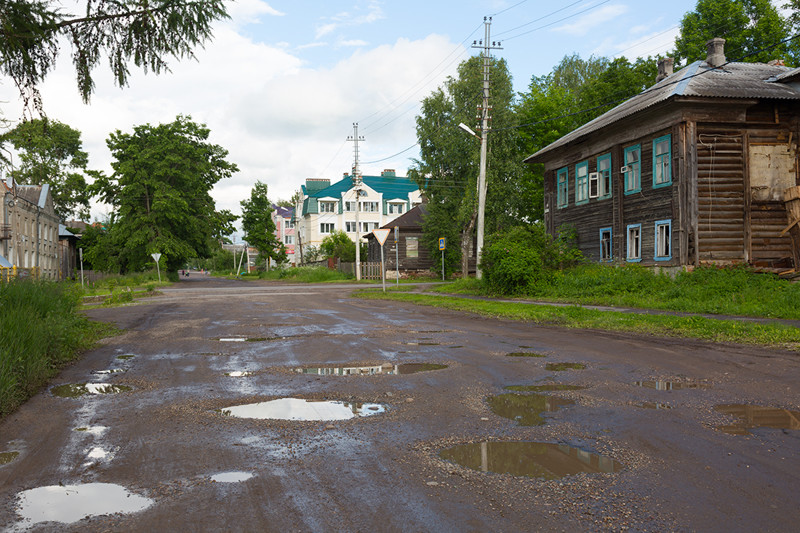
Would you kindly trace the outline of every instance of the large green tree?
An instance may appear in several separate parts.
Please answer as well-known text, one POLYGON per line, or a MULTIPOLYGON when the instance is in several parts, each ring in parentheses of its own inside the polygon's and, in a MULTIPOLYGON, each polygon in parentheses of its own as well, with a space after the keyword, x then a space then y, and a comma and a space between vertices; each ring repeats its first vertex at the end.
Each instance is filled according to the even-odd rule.
MULTIPOLYGON (((409 171, 409 175, 420 187, 428 199, 428 214, 423 224, 426 245, 438 257, 438 237, 447 237, 446 267, 452 271, 461 261, 461 270, 466 276, 469 246, 474 236, 477 213, 477 188, 480 142, 457 127, 462 122, 475 128, 475 107, 482 101, 483 57, 471 57, 458 67, 458 76, 449 78, 442 87, 423 100, 421 114, 416 120, 421 155, 409 171)), ((513 224, 517 220, 529 218, 531 213, 529 186, 525 180, 520 149, 515 128, 516 120, 512 108, 514 93, 505 60, 491 59, 491 88, 490 92, 491 122, 488 145, 486 220, 485 226, 487 234, 513 224)))
POLYGON ((52 119, 35 119, 22 122, 14 128, 0 136, 0 143, 8 143, 16 149, 18 156, 17 163, 8 173, 17 183, 40 185, 49 184, 57 214, 63 221, 70 217, 87 218, 89 214, 89 194, 86 175, 98 175, 87 170, 88 156, 82 148, 81 133, 67 125, 52 119))
POLYGON ((93 185, 101 200, 113 207, 111 232, 118 254, 118 264, 121 271, 141 270, 151 261, 150 254, 160 252, 169 270, 177 270, 191 257, 207 257, 212 253, 229 213, 217 213, 210 191, 219 180, 229 177, 239 169, 225 159, 229 153, 224 148, 207 142, 210 131, 205 125, 194 123, 190 117, 178 116, 175 122, 153 126, 148 124, 134 127, 133 133, 113 132, 106 142, 114 158, 112 176, 99 178, 93 185))
POLYGON ((268 186, 260 181, 256 181, 249 198, 240 202, 242 209, 242 229, 244 233, 244 240, 251 246, 255 247, 263 258, 280 259, 280 244, 275 235, 276 226, 271 216, 273 212, 272 205, 268 197, 268 186))
POLYGON ((94 0, 80 3, 81 13, 70 13, 63 3, 56 0, 0 0, 0 72, 12 78, 27 102, 31 99, 39 106, 37 87, 54 68, 62 45, 69 43, 79 91, 86 102, 94 89, 92 72, 103 58, 107 58, 109 66, 118 85, 125 86, 130 73, 129 66, 131 62, 144 70, 159 73, 168 69, 167 57, 191 57, 194 48, 211 39, 213 22, 228 17, 223 0, 94 0))
POLYGON ((779 44, 789 36, 790 23, 784 19, 770 0, 698 0, 694 11, 688 12, 682 19, 680 33, 675 42, 675 58, 686 63, 706 58, 706 41, 716 37, 726 38, 725 53, 727 59, 748 62, 767 62, 773 59, 783 59, 792 62, 793 49, 790 43, 779 44))

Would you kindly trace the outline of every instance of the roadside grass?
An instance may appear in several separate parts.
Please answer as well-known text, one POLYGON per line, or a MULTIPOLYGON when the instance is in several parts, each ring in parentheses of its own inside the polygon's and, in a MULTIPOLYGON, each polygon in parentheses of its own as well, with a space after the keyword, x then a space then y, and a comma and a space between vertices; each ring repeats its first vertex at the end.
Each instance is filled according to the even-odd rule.
POLYGON ((800 328, 779 324, 770 324, 692 316, 652 315, 588 309, 576 306, 562 307, 543 305, 466 299, 441 295, 429 295, 400 292, 384 292, 370 290, 358 292, 354 295, 361 298, 391 300, 474 313, 495 318, 530 321, 538 324, 574 328, 630 332, 665 337, 679 337, 724 342, 781 347, 800 352, 800 328))
POLYGON ((13 281, 5 284, 0 283, 0 418, 10 413, 40 389, 59 369, 75 359, 82 352, 90 348, 101 338, 109 335, 116 330, 112 325, 91 322, 77 312, 80 302, 80 287, 72 284, 37 281, 13 281))
MULTIPOLYGON (((113 295, 120 291, 147 292, 153 292, 157 288, 171 285, 171 282, 167 280, 167 274, 162 272, 162 280, 159 284, 157 271, 153 270, 147 272, 123 275, 111 275, 103 279, 93 283, 86 283, 83 292, 84 296, 106 296, 113 295)), ((78 281, 76 286, 80 287, 80 282, 78 281)))
POLYGON ((355 281, 355 277, 324 267, 290 267, 276 269, 266 272, 260 272, 254 275, 244 275, 242 278, 293 281, 303 283, 320 283, 346 281, 355 281))
MULTIPOLYGON (((789 319, 800 319, 800 284, 788 282, 772 274, 756 273, 744 266, 722 268, 711 266, 700 267, 691 272, 680 272, 673 278, 664 273, 656 273, 651 269, 637 265, 616 266, 588 264, 553 273, 549 281, 529 289, 526 296, 538 300, 591 305, 602 305, 701 313, 789 319)), ((457 280, 450 285, 433 288, 436 292, 459 294, 490 295, 481 279, 457 280)))

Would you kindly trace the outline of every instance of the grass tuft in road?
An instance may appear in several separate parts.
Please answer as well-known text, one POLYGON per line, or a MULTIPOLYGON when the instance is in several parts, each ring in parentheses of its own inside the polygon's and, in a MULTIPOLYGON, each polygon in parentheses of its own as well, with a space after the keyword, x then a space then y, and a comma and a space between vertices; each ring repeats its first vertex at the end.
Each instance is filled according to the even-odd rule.
POLYGON ((455 297, 402 293, 398 292, 360 291, 355 294, 359 298, 391 300, 474 313, 495 318, 530 321, 539 324, 575 328, 631 332, 666 337, 680 337, 722 342, 775 346, 800 351, 800 328, 779 324, 717 319, 698 316, 650 315, 588 309, 576 306, 566 307, 466 299, 455 297))

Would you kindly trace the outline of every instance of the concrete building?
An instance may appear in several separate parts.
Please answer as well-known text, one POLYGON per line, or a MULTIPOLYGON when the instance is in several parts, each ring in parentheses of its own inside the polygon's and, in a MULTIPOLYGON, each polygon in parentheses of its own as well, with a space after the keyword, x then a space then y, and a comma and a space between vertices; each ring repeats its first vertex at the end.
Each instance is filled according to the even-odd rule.
POLYGON ((28 273, 38 271, 43 278, 58 279, 60 270, 59 249, 59 219, 55 212, 48 185, 16 185, 10 188, 4 181, 0 187, 1 200, 0 205, 0 253, 5 260, 2 264, 9 264, 28 273))

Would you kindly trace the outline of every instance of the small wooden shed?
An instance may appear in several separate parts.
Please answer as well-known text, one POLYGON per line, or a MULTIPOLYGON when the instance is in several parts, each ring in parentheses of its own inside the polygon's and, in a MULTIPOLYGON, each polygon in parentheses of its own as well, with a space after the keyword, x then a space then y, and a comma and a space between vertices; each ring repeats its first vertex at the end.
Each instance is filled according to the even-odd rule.
POLYGON ((659 63, 659 79, 655 85, 527 158, 526 163, 544 163, 545 221, 549 232, 555 235, 563 224, 577 229, 579 246, 586 256, 596 261, 635 262, 647 265, 680 266, 713 263, 746 262, 759 267, 780 270, 798 267, 798 228, 783 231, 790 222, 783 192, 800 184, 797 143, 800 130, 800 69, 790 69, 778 63, 738 63, 725 61, 723 39, 709 40, 707 57, 673 73, 671 58, 659 63))
MULTIPOLYGON (((434 266, 428 248, 423 244, 422 237, 423 233, 422 226, 424 217, 428 212, 424 203, 415 207, 382 227, 392 230, 384 246, 384 256, 387 271, 396 271, 396 256, 399 256, 399 268, 401 276, 405 273, 429 270, 434 266), (399 229, 399 242, 395 244, 393 231, 396 225, 399 229)), ((380 245, 371 232, 367 237, 368 241, 368 261, 379 263, 381 259, 380 245)))

